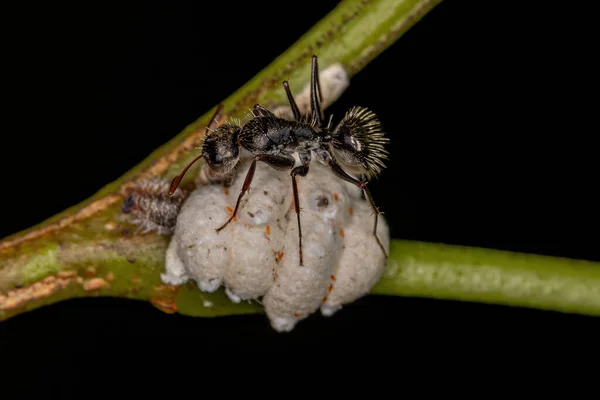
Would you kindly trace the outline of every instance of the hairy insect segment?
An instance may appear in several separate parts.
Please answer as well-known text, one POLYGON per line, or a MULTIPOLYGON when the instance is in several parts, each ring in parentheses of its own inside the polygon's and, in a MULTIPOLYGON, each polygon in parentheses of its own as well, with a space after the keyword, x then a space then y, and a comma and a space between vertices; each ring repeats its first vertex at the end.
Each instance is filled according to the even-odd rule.
POLYGON ((123 213, 129 216, 130 222, 138 225, 137 232, 146 233, 151 231, 155 231, 160 234, 172 234, 174 229, 180 208, 189 193, 187 189, 181 189, 173 196, 168 196, 169 183, 163 179, 159 178, 153 178, 127 185, 123 188, 122 193, 125 199, 121 209, 123 213))
POLYGON ((332 148, 333 153, 342 166, 346 167, 352 172, 358 175, 365 174, 369 180, 380 174, 382 170, 385 166, 384 161, 388 159, 389 154, 385 147, 389 139, 384 136, 380 122, 375 114, 366 108, 360 107, 353 107, 346 114, 333 133, 332 148))

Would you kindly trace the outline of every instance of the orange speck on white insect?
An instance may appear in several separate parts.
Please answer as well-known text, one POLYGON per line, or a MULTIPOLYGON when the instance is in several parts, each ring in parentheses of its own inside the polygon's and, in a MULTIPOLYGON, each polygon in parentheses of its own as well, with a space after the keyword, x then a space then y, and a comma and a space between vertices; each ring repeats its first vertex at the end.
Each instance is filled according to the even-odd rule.
POLYGON ((277 262, 281 262, 283 260, 284 256, 284 252, 278 252, 276 258, 277 262))

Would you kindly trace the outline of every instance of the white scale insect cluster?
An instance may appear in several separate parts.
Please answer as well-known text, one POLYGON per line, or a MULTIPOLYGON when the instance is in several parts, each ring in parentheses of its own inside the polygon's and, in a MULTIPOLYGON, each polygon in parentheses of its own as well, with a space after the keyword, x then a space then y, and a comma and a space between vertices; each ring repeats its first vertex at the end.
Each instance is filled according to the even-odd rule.
MULTIPOLYGON (((164 283, 178 285, 193 280, 202 292, 213 292, 223 287, 232 302, 249 301, 261 302, 273 328, 280 332, 292 330, 299 321, 319 311, 325 316, 331 316, 344 305, 352 302, 370 292, 383 273, 386 259, 373 232, 373 209, 362 196, 360 189, 336 176, 329 167, 318 162, 311 162, 308 175, 297 177, 302 235, 303 265, 300 266, 297 215, 295 211, 290 172, 277 170, 263 163, 258 163, 249 190, 242 199, 236 218, 222 230, 216 231, 232 214, 252 158, 247 155, 240 162, 227 187, 220 183, 211 183, 206 168, 201 168, 195 180, 197 188, 190 192, 180 188, 169 199, 164 196, 168 181, 141 183, 128 190, 123 210, 139 225, 172 236, 166 255, 166 266, 161 278, 164 283)), ((348 76, 340 64, 333 64, 319 74, 322 95, 321 104, 326 107, 336 100, 349 85, 348 76)), ((303 115, 311 111, 311 88, 310 84, 295 98, 303 115)), ((385 220, 379 215, 377 235, 385 252, 389 252, 389 231, 385 220)), ((291 107, 282 106, 272 110, 277 115, 288 120, 294 117, 291 107)))
MULTIPOLYGON (((298 180, 303 236, 304 266, 299 265, 298 234, 289 174, 258 164, 252 187, 241 203, 237 220, 217 234, 214 230, 229 217, 244 179, 244 173, 238 173, 227 194, 222 185, 205 185, 192 192, 181 208, 166 258, 166 272, 160 275, 164 283, 181 284, 193 279, 202 291, 212 292, 223 286, 232 301, 261 300, 273 328, 280 332, 292 330, 297 323, 320 309, 323 315, 330 316, 344 305, 352 302, 368 293, 380 278, 385 266, 385 257, 374 238, 372 209, 354 186, 339 180, 327 167, 314 163, 309 174, 298 180)), ((378 235, 385 248, 389 249, 389 230, 384 218, 379 218, 378 235)), ((239 170, 244 172, 248 166, 246 162, 239 170)))

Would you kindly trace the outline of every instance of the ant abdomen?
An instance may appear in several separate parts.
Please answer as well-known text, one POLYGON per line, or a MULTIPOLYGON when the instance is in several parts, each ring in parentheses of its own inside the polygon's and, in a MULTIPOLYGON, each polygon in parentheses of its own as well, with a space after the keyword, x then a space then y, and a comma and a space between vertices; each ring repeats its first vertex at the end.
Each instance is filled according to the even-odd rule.
POLYGON ((384 161, 388 159, 388 151, 384 148, 389 140, 384 134, 380 121, 375 114, 366 108, 362 107, 353 107, 348 111, 340 122, 335 128, 332 134, 332 152, 339 164, 349 169, 358 174, 365 174, 369 180, 378 175, 385 166, 384 161))

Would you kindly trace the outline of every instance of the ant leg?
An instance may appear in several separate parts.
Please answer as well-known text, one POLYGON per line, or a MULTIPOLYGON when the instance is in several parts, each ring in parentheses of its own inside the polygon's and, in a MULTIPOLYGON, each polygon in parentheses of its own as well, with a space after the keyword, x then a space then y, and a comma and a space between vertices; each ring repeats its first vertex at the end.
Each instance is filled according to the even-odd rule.
POLYGON ((300 266, 303 266, 302 239, 302 234, 300 218, 300 213, 299 198, 297 184, 296 176, 298 175, 303 177, 307 175, 309 169, 308 165, 302 165, 294 168, 291 172, 293 191, 294 203, 295 211, 297 215, 298 230, 299 236, 299 256, 300 266))
POLYGON ((298 153, 299 159, 302 164, 292 169, 291 173, 295 211, 297 216, 298 229, 299 237, 299 262, 300 266, 303 266, 302 237, 302 234, 300 218, 300 210, 299 199, 296 176, 306 176, 309 170, 309 165, 312 157, 310 151, 302 151, 298 153))
MULTIPOLYGON (((367 180, 366 179, 366 176, 364 174, 360 174, 359 179, 363 181, 367 180)), ((364 192, 365 191, 361 191, 361 197, 363 200, 367 200, 366 196, 364 192)))
MULTIPOLYGON (((183 171, 172 180, 170 186, 168 194, 172 196, 189 168, 197 161, 202 158, 202 154, 194 159, 185 167, 183 171)), ((206 128, 206 134, 210 133, 211 131, 215 129, 221 116, 223 108, 223 104, 221 102, 217 107, 215 112, 206 128)))
POLYGON ((317 56, 313 55, 312 57, 311 80, 311 87, 310 91, 311 95, 311 109, 313 118, 316 122, 317 126, 321 126, 324 116, 320 104, 320 99, 322 98, 319 79, 318 71, 318 67, 317 56))
POLYGON ((260 154, 255 156, 246 175, 242 188, 237 200, 235 208, 231 216, 223 225, 216 229, 217 233, 223 229, 236 217, 242 197, 248 192, 256 169, 256 165, 258 161, 262 161, 273 168, 279 170, 289 170, 295 165, 295 159, 291 156, 279 156, 264 154, 260 154))
POLYGON ((384 214, 376 207, 374 200, 369 191, 367 187, 368 182, 363 180, 358 180, 352 177, 345 172, 334 160, 330 160, 329 164, 334 174, 340 178, 346 181, 355 185, 360 188, 369 202, 375 213, 375 217, 374 228, 373 233, 376 239, 379 246, 383 252, 386 258, 388 256, 377 235, 377 231, 378 215, 384 214))
POLYGON ((290 90, 289 83, 286 81, 284 81, 283 84, 290 105, 295 119, 296 121, 300 121, 301 119, 301 113, 290 90))

